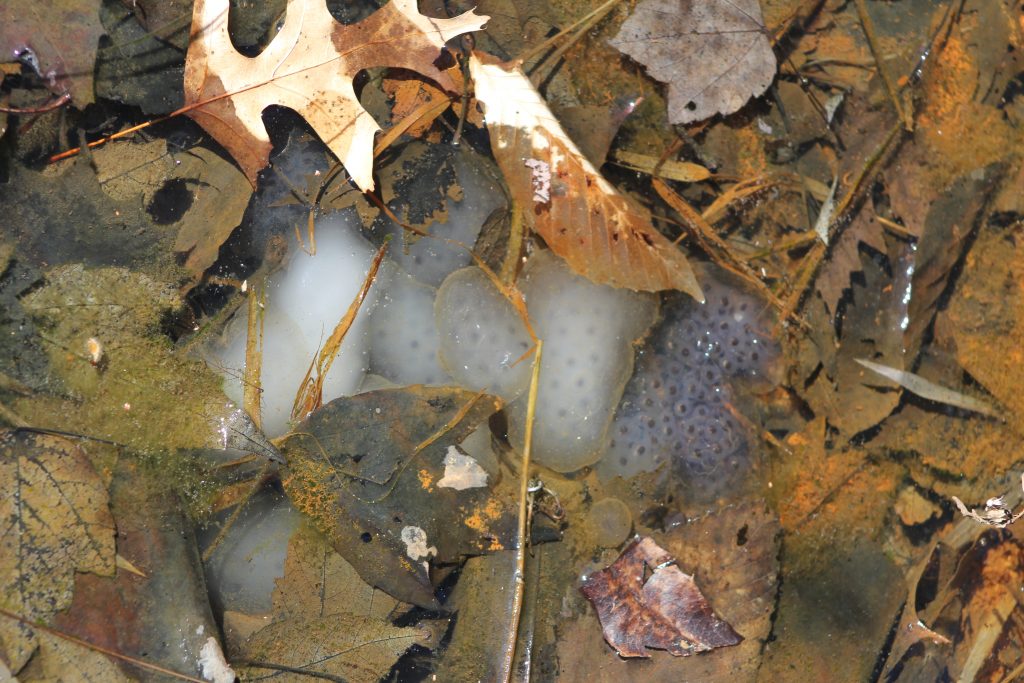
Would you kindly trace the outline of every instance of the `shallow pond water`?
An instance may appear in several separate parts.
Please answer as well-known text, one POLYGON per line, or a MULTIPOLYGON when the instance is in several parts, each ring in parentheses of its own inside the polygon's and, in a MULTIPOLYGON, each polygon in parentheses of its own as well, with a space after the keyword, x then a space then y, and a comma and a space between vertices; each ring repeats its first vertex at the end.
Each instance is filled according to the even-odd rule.
POLYGON ((73 2, 56 42, 24 8, 0 11, 0 43, 11 51, 0 89, 0 519, 0 678, 22 680, 163 680, 528 681, 1023 681, 1024 543, 1016 536, 1024 439, 1024 258, 1022 254, 1024 25, 1018 4, 999 2, 703 3, 696 20, 688 3, 521 2, 480 4, 488 26, 460 17, 465 3, 419 3, 428 20, 370 41, 365 35, 419 16, 412 4, 328 3, 234 3, 201 26, 224 28, 218 40, 189 27, 193 3, 73 2), (185 75, 201 43, 248 56, 221 81, 246 83, 290 39, 278 65, 324 50, 359 93, 302 107, 288 96, 333 82, 323 71, 302 86, 279 73, 221 96, 204 80, 208 99, 185 111, 185 75), (689 119, 728 83, 744 91, 702 122, 689 119), (298 17, 308 11, 355 50, 339 52, 298 17), (249 105, 270 139, 226 125, 249 105), (658 50, 688 67, 687 81, 662 74, 658 50), (622 283, 673 282, 676 291, 636 291, 622 283), (748 60, 775 60, 769 87, 748 60), (525 59, 526 76, 485 56, 525 59), (132 136, 105 137, 150 121, 132 136), (426 41, 433 25, 450 41, 426 41))

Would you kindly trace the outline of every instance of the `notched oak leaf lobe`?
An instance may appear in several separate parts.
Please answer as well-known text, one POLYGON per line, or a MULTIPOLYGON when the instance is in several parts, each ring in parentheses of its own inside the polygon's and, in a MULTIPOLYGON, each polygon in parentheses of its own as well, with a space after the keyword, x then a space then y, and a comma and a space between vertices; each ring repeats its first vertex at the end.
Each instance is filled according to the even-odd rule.
POLYGON ((720 113, 726 115, 735 112, 751 98, 761 95, 774 80, 777 64, 764 25, 759 0, 643 0, 610 42, 612 46, 644 65, 651 77, 668 84, 668 112, 671 123, 684 124, 702 120, 720 113))
POLYGON ((587 577, 580 589, 596 608, 606 641, 624 657, 649 657, 647 648, 665 649, 675 656, 686 656, 720 647, 736 645, 743 640, 729 624, 718 618, 690 575, 683 573, 674 564, 674 558, 648 537, 633 541, 611 566, 587 577), (651 571, 645 582, 645 564, 651 571))
POLYGON ((543 237, 548 246, 576 272, 597 283, 639 291, 682 290, 702 302, 704 298, 691 268, 682 251, 652 226, 649 212, 609 184, 570 139, 520 67, 513 63, 498 63, 483 53, 475 53, 469 61, 476 97, 483 104, 493 152, 513 196, 522 204, 528 225, 543 237))
POLYGON ((235 158, 254 186, 257 174, 268 162, 271 145, 260 114, 268 105, 277 104, 291 108, 304 117, 348 171, 361 190, 373 190, 372 152, 378 125, 362 107, 353 89, 353 78, 360 70, 384 66, 404 68, 421 74, 454 92, 452 79, 433 65, 446 41, 458 35, 480 29, 488 19, 469 12, 450 19, 434 19, 418 13, 415 0, 394 0, 358 24, 342 25, 331 16, 322 0, 289 0, 284 25, 265 50, 253 59, 235 51, 228 32, 229 0, 196 0, 185 70, 185 106, 206 102, 188 113, 235 158))

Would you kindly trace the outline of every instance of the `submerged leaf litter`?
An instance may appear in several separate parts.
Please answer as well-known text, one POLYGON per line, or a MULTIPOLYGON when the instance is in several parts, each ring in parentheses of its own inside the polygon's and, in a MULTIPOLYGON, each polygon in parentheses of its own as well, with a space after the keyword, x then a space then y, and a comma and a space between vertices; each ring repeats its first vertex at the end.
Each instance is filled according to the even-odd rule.
POLYGON ((60 1, 58 23, 22 1, 0 8, 0 193, 0 469, 0 679, 148 680, 168 674, 188 680, 531 681, 1013 681, 1024 675, 1019 592, 1024 589, 1024 545, 1016 535, 1024 491, 1020 348, 1024 339, 1022 31, 1019 7, 1009 2, 637 2, 326 3, 278 0, 247 9, 219 0, 60 1))

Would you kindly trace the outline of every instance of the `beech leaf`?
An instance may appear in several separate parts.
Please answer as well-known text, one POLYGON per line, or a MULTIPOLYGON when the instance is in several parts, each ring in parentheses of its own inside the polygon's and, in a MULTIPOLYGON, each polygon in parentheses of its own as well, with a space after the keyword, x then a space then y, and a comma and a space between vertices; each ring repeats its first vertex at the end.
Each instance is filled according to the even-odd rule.
POLYGON ((729 115, 741 108, 750 98, 761 95, 773 81, 777 65, 763 20, 758 0, 643 0, 610 42, 612 46, 644 65, 650 76, 668 85, 668 110, 670 123, 685 124, 702 120, 718 114, 729 115))
POLYGON ((477 99, 483 104, 492 150, 513 196, 525 207, 523 213, 530 227, 542 236, 552 251, 565 260, 573 271, 597 283, 639 291, 682 290, 702 302, 703 296, 692 270, 682 251, 652 226, 650 212, 607 182, 567 135, 519 65, 498 62, 481 53, 474 53, 469 62, 477 99))
POLYGON ((271 146, 261 115, 266 106, 279 103, 300 113, 342 163, 360 189, 373 190, 372 166, 374 135, 381 129, 367 111, 362 108, 354 91, 353 79, 360 70, 384 66, 403 68, 420 73, 452 92, 456 88, 450 77, 433 65, 446 41, 461 34, 480 29, 488 18, 467 12, 451 19, 432 18, 418 13, 415 0, 394 0, 358 24, 344 25, 333 19, 322 0, 288 0, 284 25, 264 51, 253 59, 235 51, 228 32, 229 0, 195 0, 191 37, 185 68, 185 104, 197 106, 186 113, 198 123, 233 156, 254 186, 258 171, 267 165, 271 146))
POLYGON ((611 566, 591 575, 584 580, 581 590, 597 611, 606 640, 622 657, 649 657, 647 648, 666 649, 674 656, 686 656, 720 647, 736 645, 743 640, 728 623, 718 618, 690 575, 684 573, 674 565, 674 559, 650 538, 635 539, 611 566))

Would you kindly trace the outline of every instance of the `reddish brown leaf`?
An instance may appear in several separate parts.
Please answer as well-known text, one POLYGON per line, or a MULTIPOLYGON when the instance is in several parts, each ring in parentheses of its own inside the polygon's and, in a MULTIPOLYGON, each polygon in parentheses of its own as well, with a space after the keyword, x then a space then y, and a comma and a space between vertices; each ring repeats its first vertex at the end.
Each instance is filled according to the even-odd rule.
POLYGON ((576 272, 597 283, 641 291, 679 289, 702 301, 703 296, 684 253, 652 226, 649 212, 608 183, 566 134, 542 98, 518 65, 498 63, 478 52, 469 61, 477 98, 483 103, 493 152, 513 196, 522 204, 528 225, 543 237, 548 246, 576 272))
POLYGON ((674 559, 650 538, 642 538, 631 543, 613 565, 586 578, 581 590, 597 611, 606 640, 622 657, 649 657, 647 648, 665 649, 675 656, 686 656, 720 647, 736 645, 743 640, 729 624, 718 618, 690 575, 684 573, 674 565, 674 559), (650 577, 644 582, 645 564, 650 570, 650 577))
POLYGON ((288 106, 303 116, 345 167, 361 190, 373 189, 372 152, 378 125, 357 99, 351 81, 360 70, 381 66, 400 67, 421 73, 451 91, 457 90, 450 78, 433 65, 447 39, 480 28, 486 19, 469 12, 451 19, 434 19, 419 13, 413 0, 394 0, 358 24, 342 25, 333 19, 322 0, 289 0, 284 24, 270 45, 256 59, 243 56, 234 49, 228 31, 228 0, 196 0, 194 7, 192 31, 185 71, 186 105, 208 102, 188 113, 233 156, 254 185, 258 171, 268 163, 271 145, 260 115, 269 104, 288 106))

